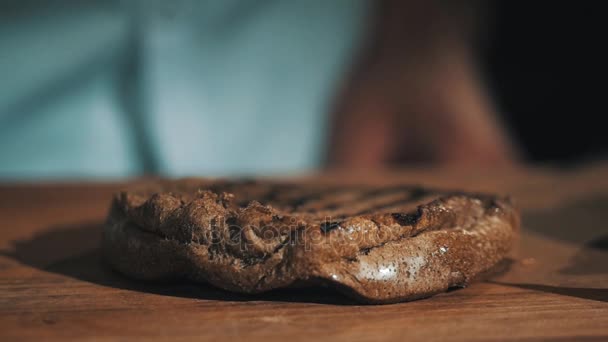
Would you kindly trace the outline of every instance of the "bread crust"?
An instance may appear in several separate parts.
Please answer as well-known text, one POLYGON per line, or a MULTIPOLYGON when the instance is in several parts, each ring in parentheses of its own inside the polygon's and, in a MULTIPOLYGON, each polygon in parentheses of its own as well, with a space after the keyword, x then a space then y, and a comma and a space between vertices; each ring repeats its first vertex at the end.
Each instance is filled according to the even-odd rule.
POLYGON ((519 225, 519 214, 509 199, 490 195, 439 191, 409 186, 377 187, 328 186, 324 185, 189 180, 163 181, 138 189, 122 192, 114 197, 104 231, 102 250, 105 260, 118 271, 133 278, 153 280, 179 278, 208 283, 227 290, 244 293, 258 293, 277 288, 308 284, 329 285, 360 301, 370 303, 388 303, 418 299, 442 292, 451 287, 463 287, 506 257, 516 238, 519 225))

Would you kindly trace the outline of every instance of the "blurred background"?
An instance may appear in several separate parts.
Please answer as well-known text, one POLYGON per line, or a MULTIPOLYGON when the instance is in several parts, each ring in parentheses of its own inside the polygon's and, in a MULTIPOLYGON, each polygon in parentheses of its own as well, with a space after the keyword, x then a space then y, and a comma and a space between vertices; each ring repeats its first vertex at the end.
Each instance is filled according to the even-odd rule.
POLYGON ((472 168, 512 167, 522 164, 547 164, 565 167, 606 159, 608 140, 605 123, 605 25, 599 1, 491 1, 239 0, 205 1, 190 0, 58 1, 0 0, 0 180, 112 179, 148 175, 179 176, 223 176, 289 174, 332 168, 372 170, 380 168, 426 166, 472 168))

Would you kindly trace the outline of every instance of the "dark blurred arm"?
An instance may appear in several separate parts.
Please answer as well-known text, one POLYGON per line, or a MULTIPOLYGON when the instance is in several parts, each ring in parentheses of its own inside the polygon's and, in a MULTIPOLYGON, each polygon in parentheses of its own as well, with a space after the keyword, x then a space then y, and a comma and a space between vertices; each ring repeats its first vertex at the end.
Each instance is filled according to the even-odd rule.
POLYGON ((389 164, 413 162, 446 164, 496 166, 512 164, 515 159, 514 148, 496 117, 495 110, 478 77, 470 46, 471 28, 475 15, 466 7, 450 7, 427 1, 383 1, 378 9, 369 44, 342 93, 336 109, 329 155, 329 166, 371 168, 385 166, 389 164))

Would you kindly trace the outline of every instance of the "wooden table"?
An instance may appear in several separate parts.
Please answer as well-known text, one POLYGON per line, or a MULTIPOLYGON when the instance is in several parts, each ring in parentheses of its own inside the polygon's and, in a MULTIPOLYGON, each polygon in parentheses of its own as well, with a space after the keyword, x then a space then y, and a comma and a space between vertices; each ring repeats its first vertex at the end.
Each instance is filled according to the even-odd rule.
POLYGON ((127 280, 102 266, 98 249, 101 226, 111 194, 122 185, 84 184, 0 185, 0 340, 31 339, 108 339, 142 337, 148 339, 211 339, 238 338, 250 341, 321 339, 354 340, 401 339, 422 340, 464 339, 468 340, 515 339, 529 341, 545 339, 608 340, 608 165, 596 165, 574 170, 531 169, 496 172, 397 171, 374 175, 358 174, 328 174, 321 177, 326 180, 338 179, 345 182, 406 182, 482 191, 508 192, 515 196, 523 212, 523 230, 509 270, 491 280, 431 298, 414 302, 380 306, 355 305, 333 291, 321 289, 276 291, 262 296, 235 295, 203 285, 185 284, 149 284, 127 280))

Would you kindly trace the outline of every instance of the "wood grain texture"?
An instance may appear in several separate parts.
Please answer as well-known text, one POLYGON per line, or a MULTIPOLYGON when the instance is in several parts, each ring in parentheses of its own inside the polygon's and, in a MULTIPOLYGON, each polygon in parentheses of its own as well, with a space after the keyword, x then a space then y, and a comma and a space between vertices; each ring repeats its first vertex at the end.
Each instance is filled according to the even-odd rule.
POLYGON ((431 171, 427 170, 393 171, 375 175, 334 173, 315 176, 315 180, 330 182, 387 184, 412 183, 475 191, 488 191, 513 194, 523 211, 522 236, 506 272, 486 281, 428 299, 407 303, 380 306, 356 305, 329 289, 280 290, 259 296, 236 295, 202 285, 177 283, 153 284, 131 281, 111 271, 101 263, 99 249, 100 232, 111 194, 125 185, 81 184, 0 185, 0 340, 103 339, 145 338, 166 340, 219 339, 235 338, 259 341, 319 339, 352 340, 443 340, 447 338, 461 340, 608 340, 608 165, 596 165, 577 170, 527 169, 498 172, 431 171))

